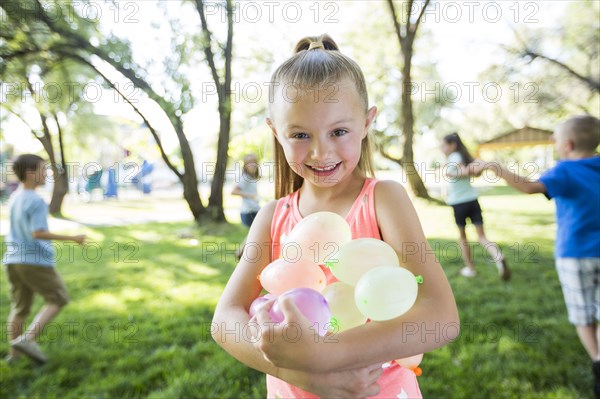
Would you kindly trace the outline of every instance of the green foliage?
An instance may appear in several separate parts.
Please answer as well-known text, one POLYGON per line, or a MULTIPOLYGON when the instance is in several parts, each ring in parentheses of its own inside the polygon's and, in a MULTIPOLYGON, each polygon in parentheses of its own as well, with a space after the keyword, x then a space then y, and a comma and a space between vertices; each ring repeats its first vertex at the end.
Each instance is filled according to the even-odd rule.
POLYGON ((598 19, 600 4, 596 1, 567 2, 564 18, 558 19, 552 28, 527 24, 516 26, 512 42, 503 46, 505 62, 492 66, 482 73, 479 78, 480 82, 495 82, 500 86, 504 94, 499 102, 484 104, 472 109, 466 116, 468 125, 482 133, 478 138, 483 141, 492 137, 499 133, 528 125, 552 130, 558 121, 575 114, 588 113, 600 117, 600 93, 562 67, 542 57, 549 57, 563 64, 585 78, 600 82, 600 45, 598 39, 600 35, 600 26, 598 19), (532 56, 527 52, 533 52, 541 56, 532 56))

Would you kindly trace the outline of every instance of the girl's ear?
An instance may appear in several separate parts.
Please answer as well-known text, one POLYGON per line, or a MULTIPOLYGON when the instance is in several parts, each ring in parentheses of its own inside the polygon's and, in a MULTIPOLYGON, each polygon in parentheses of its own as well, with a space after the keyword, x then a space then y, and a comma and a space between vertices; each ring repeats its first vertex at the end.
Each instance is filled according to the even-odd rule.
POLYGON ((274 124, 273 120, 267 117, 265 120, 267 124, 271 130, 276 139, 277 137, 277 132, 275 127, 274 124))
POLYGON ((377 114, 377 107, 373 105, 367 112, 364 131, 363 138, 367 136, 370 127, 373 122, 374 121, 377 114))

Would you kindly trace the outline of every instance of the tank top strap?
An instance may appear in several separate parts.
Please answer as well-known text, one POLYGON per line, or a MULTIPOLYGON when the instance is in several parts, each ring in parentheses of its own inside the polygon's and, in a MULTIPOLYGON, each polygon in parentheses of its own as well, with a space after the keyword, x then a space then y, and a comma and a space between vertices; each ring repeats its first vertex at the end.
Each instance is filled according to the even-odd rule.
POLYGON ((353 206, 347 215, 346 220, 351 227, 353 239, 367 237, 372 238, 381 239, 381 235, 377 224, 377 220, 375 206, 374 189, 379 180, 369 177, 366 181, 353 206))
POLYGON ((297 211, 294 211, 294 204, 296 203, 298 195, 298 191, 278 199, 272 219, 271 226, 271 261, 279 258, 280 252, 280 246, 281 238, 290 232, 291 230, 300 220, 297 216, 297 211))

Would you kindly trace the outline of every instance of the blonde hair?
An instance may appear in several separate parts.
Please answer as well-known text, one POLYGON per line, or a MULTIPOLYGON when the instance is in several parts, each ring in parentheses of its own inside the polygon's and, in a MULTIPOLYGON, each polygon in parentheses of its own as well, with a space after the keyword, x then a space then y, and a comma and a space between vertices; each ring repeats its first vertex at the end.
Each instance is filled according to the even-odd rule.
MULTIPOLYGON (((278 67, 272 75, 269 87, 269 111, 274 100, 277 87, 281 84, 291 84, 295 88, 301 90, 309 90, 334 84, 348 78, 354 85, 362 103, 366 114, 368 107, 368 96, 364 76, 358 64, 354 61, 340 52, 336 43, 329 35, 324 34, 317 37, 312 36, 301 39, 295 46, 294 55, 278 67)), ((281 198, 295 191, 301 187, 304 179, 293 171, 286 161, 283 149, 274 136, 275 186, 275 199, 281 198)), ((371 144, 368 135, 361 142, 361 154, 357 169, 362 176, 366 177, 374 175, 371 144)))
POLYGON ((574 149, 577 151, 594 152, 600 143, 600 120, 594 116, 588 115, 581 115, 570 118, 561 124, 574 143, 574 149))

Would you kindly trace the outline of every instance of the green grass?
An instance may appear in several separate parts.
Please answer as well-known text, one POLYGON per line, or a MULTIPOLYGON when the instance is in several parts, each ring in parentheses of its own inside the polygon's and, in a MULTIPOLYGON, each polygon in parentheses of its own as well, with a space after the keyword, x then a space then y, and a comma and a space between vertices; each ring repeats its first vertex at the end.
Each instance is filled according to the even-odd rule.
MULTIPOLYGON (((41 337, 41 346, 51 359, 44 367, 35 367, 26 359, 11 368, 0 361, 0 392, 2 397, 44 398, 181 397, 265 398, 264 376, 243 366, 214 344, 208 332, 214 306, 235 265, 233 251, 246 232, 240 225, 194 227, 183 223, 152 223, 125 227, 89 228, 86 232, 101 249, 100 257, 92 246, 86 254, 77 248, 71 260, 66 252, 59 262, 59 270, 69 288, 72 301, 41 337), (207 250, 216 246, 227 250, 224 255, 207 256, 207 250), (185 231, 197 239, 179 237, 185 231)), ((473 397, 540 398, 591 397, 591 371, 587 357, 566 317, 566 312, 554 266, 552 252, 554 230, 553 205, 542 197, 523 196, 502 190, 481 197, 488 237, 501 245, 513 269, 513 279, 506 284, 500 282, 493 264, 485 260, 482 248, 474 246, 478 277, 468 280, 457 274, 463 263, 457 255, 456 234, 450 209, 417 201, 416 205, 426 233, 450 280, 460 311, 462 331, 456 342, 426 355, 421 365, 424 372, 419 379, 424 397, 469 398, 473 397)), ((0 279, 0 316, 5 320, 9 309, 8 283, 3 273, 0 279)), ((8 353, 6 327, 2 327, 1 355, 8 353)), ((42 304, 38 298, 34 311, 42 304)))

